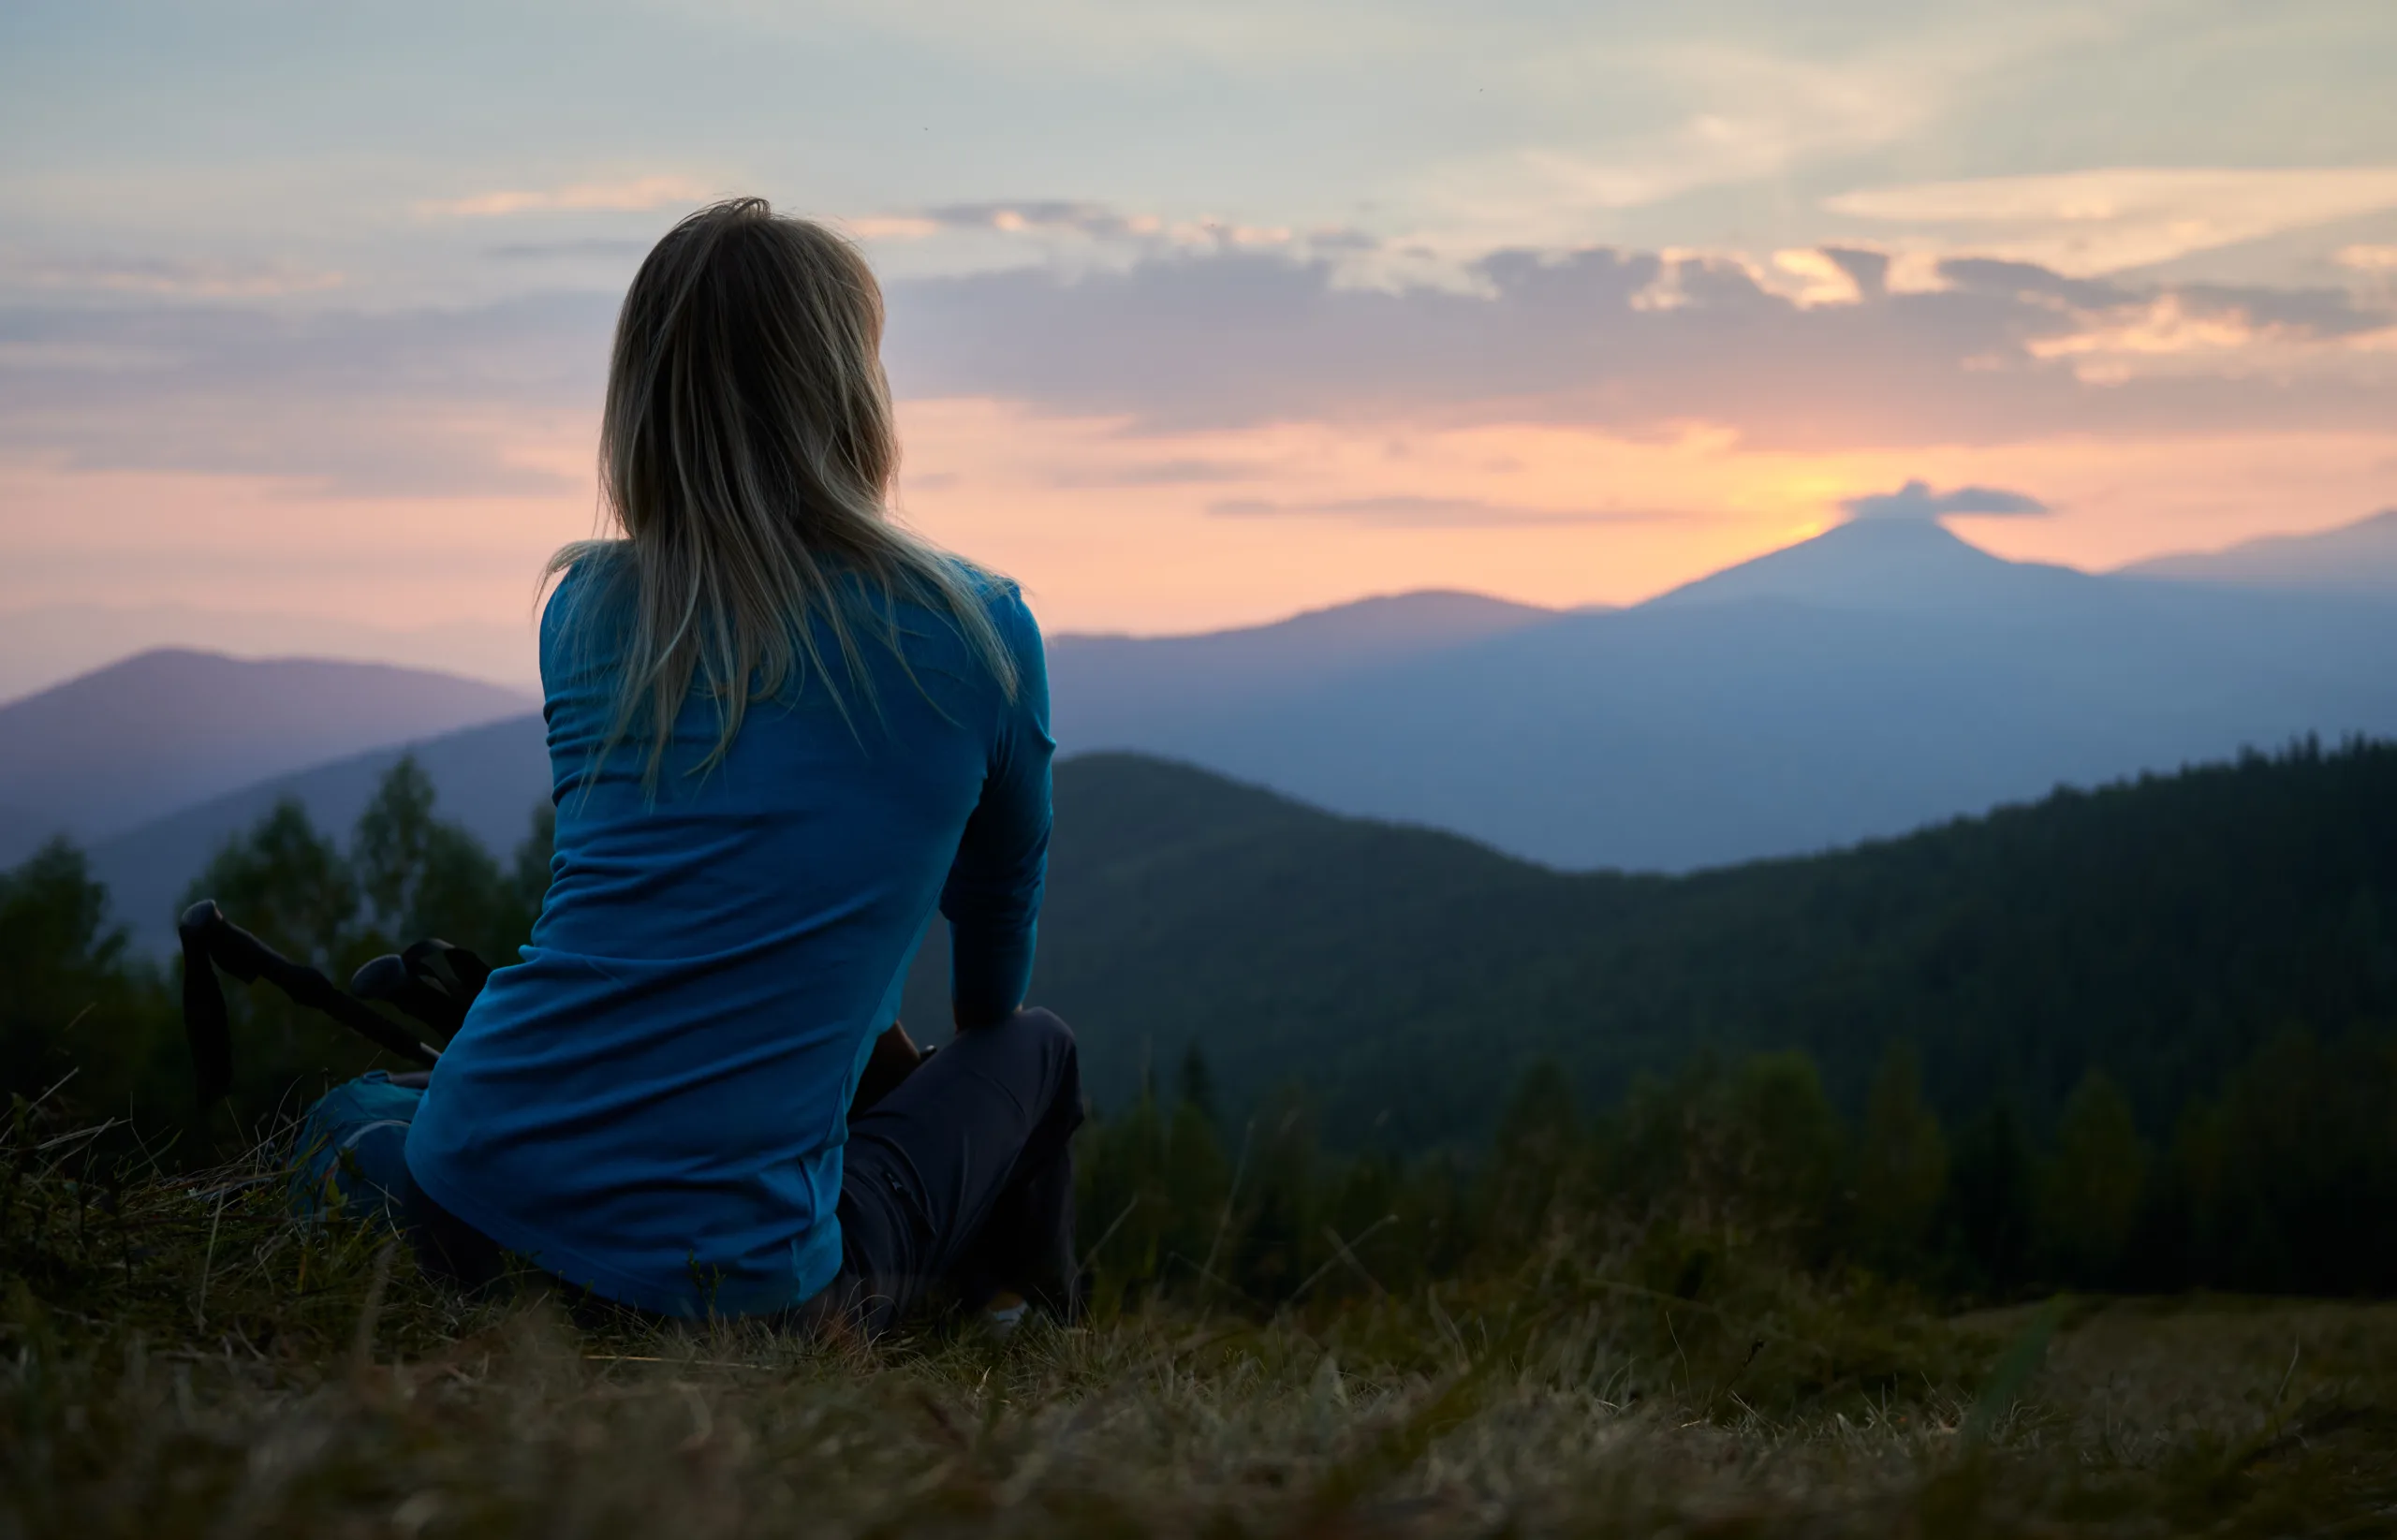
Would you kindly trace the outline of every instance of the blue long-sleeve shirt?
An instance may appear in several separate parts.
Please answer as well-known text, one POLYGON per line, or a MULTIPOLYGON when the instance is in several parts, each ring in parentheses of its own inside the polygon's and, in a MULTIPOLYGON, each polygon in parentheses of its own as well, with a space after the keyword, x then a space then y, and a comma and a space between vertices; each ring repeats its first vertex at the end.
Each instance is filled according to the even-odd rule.
POLYGON ((942 615, 901 605, 904 660, 873 639, 861 643, 872 694, 845 683, 846 720, 819 678, 778 700, 754 701, 727 757, 702 776, 685 774, 715 743, 716 710, 696 686, 676 725, 654 798, 642 786, 646 743, 618 744, 583 792, 583 772, 611 717, 615 671, 602 617, 592 648, 566 636, 562 623, 584 579, 570 573, 543 616, 541 657, 557 819, 551 885, 522 962, 495 973, 436 1067, 404 1148, 411 1175, 438 1204, 546 1270, 614 1299, 666 1314, 760 1313, 804 1301, 831 1282, 839 1266, 838 1198, 847 1106, 875 1034, 892 1021, 908 966, 935 903, 951 924, 954 1005, 962 1023, 1000 1018, 1022 1002, 1030 975, 1051 818, 1047 688, 1040 635, 1013 588, 992 586, 988 608, 1020 675, 1012 701, 942 615))

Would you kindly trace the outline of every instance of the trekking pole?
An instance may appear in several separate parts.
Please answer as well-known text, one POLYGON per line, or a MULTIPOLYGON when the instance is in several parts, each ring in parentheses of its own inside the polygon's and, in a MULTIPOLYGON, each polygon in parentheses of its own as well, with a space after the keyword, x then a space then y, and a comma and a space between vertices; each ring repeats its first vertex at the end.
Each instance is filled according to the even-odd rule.
POLYGON ((205 899, 184 911, 176 927, 184 956, 183 1007, 201 1105, 205 1107, 229 1093, 232 1075, 229 1025, 226 1004, 213 972, 217 967, 245 983, 264 977, 299 1004, 321 1011, 387 1051, 428 1068, 439 1059, 438 1050, 418 1040, 402 1026, 341 990, 317 970, 287 958, 226 917, 214 901, 205 899))

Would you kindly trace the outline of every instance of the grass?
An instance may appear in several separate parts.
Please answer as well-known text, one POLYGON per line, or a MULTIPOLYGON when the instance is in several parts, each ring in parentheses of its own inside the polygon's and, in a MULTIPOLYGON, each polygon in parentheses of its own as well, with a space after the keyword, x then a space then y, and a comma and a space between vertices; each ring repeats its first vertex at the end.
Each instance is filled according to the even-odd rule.
POLYGON ((969 1327, 932 1327, 877 1344, 792 1340, 733 1325, 684 1332, 576 1328, 537 1294, 470 1302, 434 1290, 389 1239, 359 1225, 291 1223, 271 1162, 185 1179, 100 1160, 93 1133, 50 1127, 22 1106, 0 1143, 0 1536, 640 1534, 1020 1535, 2257 1535, 2397 1533, 2397 1306, 2243 1300, 2068 1300, 1952 1317, 1909 1296, 1743 1263, 1696 1302, 1647 1288, 1626 1258, 1558 1245, 1519 1271, 1396 1298, 1370 1287, 1264 1318, 1192 1302, 1152 1302, 1071 1330, 1035 1325, 1004 1341, 969 1327))

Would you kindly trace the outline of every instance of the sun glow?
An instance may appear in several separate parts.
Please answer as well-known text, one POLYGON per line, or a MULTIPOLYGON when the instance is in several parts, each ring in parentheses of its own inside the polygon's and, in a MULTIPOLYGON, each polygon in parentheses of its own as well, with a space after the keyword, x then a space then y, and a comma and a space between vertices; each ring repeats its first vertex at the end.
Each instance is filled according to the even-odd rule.
MULTIPOLYGON (((931 535, 1021 579, 1049 628, 1177 632, 1251 623, 1365 594, 1436 586, 1471 589, 1549 606, 1634 602, 1710 571, 1819 533, 1836 521, 1838 502, 1914 480, 2018 489, 2054 508, 2049 518, 1954 518, 1956 529, 2003 554, 2094 567, 2292 528, 2340 524, 2397 498, 2397 434, 2224 434, 2204 440, 2065 438, 2024 444, 1796 451, 1757 449, 1713 424, 1636 440, 1553 423, 1372 426, 1300 422, 1226 432, 1142 432, 1122 419, 1053 417, 987 398, 904 403, 903 516, 931 535)), ((0 606, 178 604, 326 616, 393 627, 462 621, 519 624, 530 614, 536 575, 551 550, 595 528, 591 428, 578 418, 529 417, 488 424, 507 462, 549 474, 555 491, 506 496, 339 496, 295 478, 77 468, 62 458, 0 460, 0 531, 12 558, 0 571, 0 606)))

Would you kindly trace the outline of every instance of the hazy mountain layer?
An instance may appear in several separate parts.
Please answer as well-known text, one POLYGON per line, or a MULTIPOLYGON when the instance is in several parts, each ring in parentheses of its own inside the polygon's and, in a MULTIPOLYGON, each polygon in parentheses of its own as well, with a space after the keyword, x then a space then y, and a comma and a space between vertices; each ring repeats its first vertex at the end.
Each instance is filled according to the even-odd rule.
MULTIPOLYGON (((1055 730, 1065 752, 1127 749, 1186 760, 1342 812, 1445 828, 1551 866, 1678 871, 1839 847, 2048 792, 2281 744, 2301 734, 2397 733, 2397 604, 2104 577, 1998 560, 1929 522, 1855 523, 1628 610, 1558 614, 1454 594, 1369 601, 1266 627, 1181 638, 1058 637, 1051 647, 1055 730)), ((549 786, 537 717, 429 751, 449 808, 504 848, 549 786)), ((214 843, 268 805, 272 793, 258 788, 108 844, 107 860, 147 933, 214 843)), ((332 827, 346 827, 386 754, 292 783, 332 827)))
POLYGON ((516 624, 459 621, 411 629, 378 626, 316 616, 213 609, 183 605, 116 606, 64 603, 0 610, 0 702, 8 701, 150 650, 166 649, 222 653, 243 658, 310 658, 378 663, 449 673, 531 692, 538 686, 534 631, 529 615, 516 624))
POLYGON ((466 826, 489 849, 505 857, 527 832, 533 812, 550 794, 549 768, 541 717, 523 713, 410 745, 387 747, 254 784, 96 843, 92 851, 95 873, 109 886, 116 916, 131 927, 136 946, 154 952, 171 947, 173 916, 185 888, 226 841, 255 824, 284 796, 299 799, 319 829, 345 841, 383 773, 405 752, 415 754, 439 789, 439 815, 466 826))
POLYGON ((1858 522, 1625 611, 1566 615, 1407 658, 1249 695, 1129 686, 1058 715, 1066 749, 1128 749, 1188 760, 1340 812, 1434 825, 1555 866, 1676 871, 1834 847, 2077 785, 2276 745, 2299 734, 2397 733, 2397 604, 2198 588, 2002 562, 1928 522, 1858 522))
POLYGON ((2123 569, 2127 575, 2207 583, 2397 597, 2397 508, 2390 508, 2355 523, 2311 535, 2266 536, 2213 552, 2175 554, 2145 561, 2123 569))
POLYGON ((0 861, 13 861, 47 833, 63 830, 87 842, 253 783, 378 745, 398 743, 522 711, 529 702, 522 694, 478 682, 381 665, 300 660, 243 661, 201 652, 158 651, 139 655, 0 708, 0 807, 10 810, 0 826, 0 861))
POLYGON ((1429 591, 1363 600, 1260 626, 1191 636, 1154 638, 1067 634, 1048 638, 1053 726, 1062 744, 1099 746, 1147 731, 1168 731, 1191 711, 1250 706, 1327 686, 1366 668, 1404 663, 1464 643, 1522 630, 1558 618, 1558 612, 1465 593, 1429 591))

